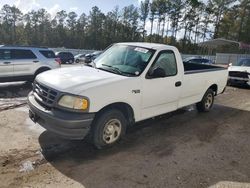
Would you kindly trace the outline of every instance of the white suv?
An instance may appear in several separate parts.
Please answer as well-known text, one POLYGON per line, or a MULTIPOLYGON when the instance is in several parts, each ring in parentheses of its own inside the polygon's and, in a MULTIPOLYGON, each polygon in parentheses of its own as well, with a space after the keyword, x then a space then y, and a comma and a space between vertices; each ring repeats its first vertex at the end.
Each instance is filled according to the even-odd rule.
POLYGON ((30 47, 18 46, 0 46, 0 82, 21 81, 33 81, 36 76, 37 75, 42 72, 60 67, 60 59, 56 58, 55 53, 47 48, 30 47))

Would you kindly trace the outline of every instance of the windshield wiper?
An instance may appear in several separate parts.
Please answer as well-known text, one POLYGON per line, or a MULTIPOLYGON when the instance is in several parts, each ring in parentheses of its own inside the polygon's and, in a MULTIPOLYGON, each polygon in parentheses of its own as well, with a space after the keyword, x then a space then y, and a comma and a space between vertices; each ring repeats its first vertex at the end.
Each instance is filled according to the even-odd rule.
MULTIPOLYGON (((103 67, 107 67, 111 69, 110 70, 113 72, 115 72, 121 75, 128 76, 136 76, 136 74, 128 72, 121 71, 119 68, 109 65, 105 64, 102 64, 103 67)), ((103 68, 98 68, 101 69, 103 68)))
POLYGON ((112 65, 102 64, 102 66, 105 66, 110 68, 120 74, 123 75, 123 73, 119 68, 111 66, 112 65))

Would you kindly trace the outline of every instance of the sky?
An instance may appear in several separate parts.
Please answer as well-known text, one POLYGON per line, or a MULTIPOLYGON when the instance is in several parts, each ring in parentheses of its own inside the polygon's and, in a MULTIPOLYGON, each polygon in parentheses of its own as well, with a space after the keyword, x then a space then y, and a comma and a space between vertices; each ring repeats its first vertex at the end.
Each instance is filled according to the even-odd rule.
POLYGON ((135 6, 139 6, 141 0, 0 0, 0 7, 1 7, 5 4, 14 5, 20 9, 23 13, 26 13, 32 10, 36 10, 40 8, 45 8, 52 16, 53 18, 56 13, 57 12, 61 10, 65 10, 68 12, 73 11, 77 13, 79 15, 84 12, 87 15, 93 6, 97 6, 105 13, 112 10, 114 7, 118 5, 120 9, 127 5, 134 4, 135 6))

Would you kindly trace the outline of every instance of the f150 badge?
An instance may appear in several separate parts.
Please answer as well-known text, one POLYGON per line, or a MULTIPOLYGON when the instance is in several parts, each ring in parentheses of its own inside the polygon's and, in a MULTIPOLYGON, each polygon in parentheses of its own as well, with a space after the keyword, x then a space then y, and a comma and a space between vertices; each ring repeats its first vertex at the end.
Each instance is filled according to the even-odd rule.
POLYGON ((138 90, 132 90, 132 93, 136 94, 140 93, 140 92, 139 88, 138 90))

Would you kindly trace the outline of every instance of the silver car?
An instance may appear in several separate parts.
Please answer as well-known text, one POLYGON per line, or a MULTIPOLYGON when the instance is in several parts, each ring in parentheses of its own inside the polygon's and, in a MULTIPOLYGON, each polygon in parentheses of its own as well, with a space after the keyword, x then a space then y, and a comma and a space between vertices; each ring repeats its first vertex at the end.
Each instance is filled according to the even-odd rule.
POLYGON ((0 48, 0 82, 21 81, 32 81, 39 73, 60 67, 61 65, 60 59, 57 59, 53 51, 47 48, 36 47, 16 46, 10 46, 2 45, 0 48))
POLYGON ((75 60, 75 63, 85 62, 85 55, 87 54, 79 54, 74 56, 75 60))

